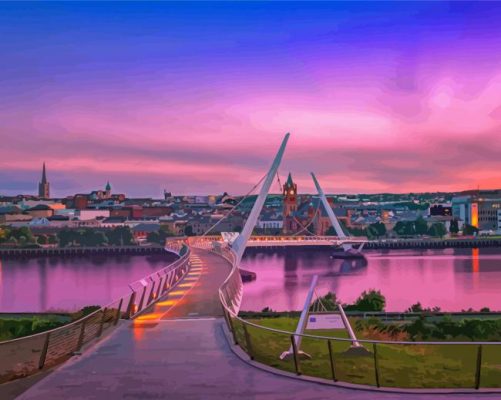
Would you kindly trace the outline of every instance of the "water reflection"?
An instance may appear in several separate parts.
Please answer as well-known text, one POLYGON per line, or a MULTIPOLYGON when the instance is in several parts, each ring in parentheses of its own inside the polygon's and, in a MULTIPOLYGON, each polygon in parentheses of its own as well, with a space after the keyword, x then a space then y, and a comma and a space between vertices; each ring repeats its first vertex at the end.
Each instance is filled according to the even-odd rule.
POLYGON ((8 259, 0 261, 0 310, 4 312, 31 312, 65 310, 75 310, 87 305, 104 305, 128 292, 128 283, 148 275, 172 262, 176 257, 171 254, 147 256, 108 256, 95 255, 83 257, 59 257, 24 259, 8 259))
POLYGON ((317 290, 319 294, 334 290, 343 302, 353 302, 363 290, 380 289, 387 298, 387 310, 392 311, 402 311, 418 301, 426 307, 438 306, 447 311, 458 311, 462 309, 489 307, 493 309, 501 309, 501 293, 498 289, 501 284, 501 249, 473 249, 366 251, 367 260, 331 260, 329 249, 288 248, 284 249, 253 249, 247 250, 242 262, 243 268, 256 272, 257 280, 245 284, 242 309, 259 310, 267 306, 280 310, 300 309, 311 281, 312 275, 318 274, 320 278, 317 290))

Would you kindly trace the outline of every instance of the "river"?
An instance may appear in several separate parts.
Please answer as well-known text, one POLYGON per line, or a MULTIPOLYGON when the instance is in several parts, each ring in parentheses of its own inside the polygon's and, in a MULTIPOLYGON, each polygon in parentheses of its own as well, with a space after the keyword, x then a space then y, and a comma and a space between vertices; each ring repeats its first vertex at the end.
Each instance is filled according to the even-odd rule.
MULTIPOLYGON (((483 307, 488 307, 492 310, 501 310, 501 249, 474 249, 366 251, 366 262, 330 259, 331 251, 327 248, 290 248, 280 249, 248 248, 241 263, 243 268, 256 272, 257 280, 244 284, 243 310, 260 310, 267 306, 275 310, 297 310, 301 309, 313 275, 319 274, 319 282, 316 290, 319 296, 332 291, 345 303, 353 302, 363 290, 374 288, 382 291, 386 298, 388 311, 402 311, 418 301, 425 307, 439 306, 442 310, 455 311, 471 308, 478 310, 483 307)), ((127 292, 129 283, 160 269, 174 260, 174 254, 144 256, 105 256, 20 259, 7 259, 0 261, 0 312, 72 311, 87 305, 104 305, 127 292)))
POLYGON ((492 310, 501 310, 501 249, 471 249, 366 251, 367 262, 330 259, 331 251, 327 248, 298 248, 291 247, 279 249, 248 248, 242 262, 242 268, 256 272, 257 280, 245 284, 242 310, 260 310, 268 306, 277 311, 298 310, 302 308, 313 275, 319 274, 319 281, 316 291, 319 296, 325 295, 328 291, 334 292, 343 303, 353 302, 363 290, 378 289, 385 295, 387 304, 386 311, 403 311, 418 301, 425 307, 437 306, 446 311, 459 311, 470 308, 477 310, 483 307, 488 307, 492 310))
POLYGON ((124 255, 110 256, 95 255, 83 257, 45 257, 26 259, 8 259, 0 260, 0 312, 35 312, 58 311, 73 311, 88 305, 105 305, 130 291, 128 284, 160 269, 174 261, 177 257, 173 254, 166 253, 147 256, 124 255))

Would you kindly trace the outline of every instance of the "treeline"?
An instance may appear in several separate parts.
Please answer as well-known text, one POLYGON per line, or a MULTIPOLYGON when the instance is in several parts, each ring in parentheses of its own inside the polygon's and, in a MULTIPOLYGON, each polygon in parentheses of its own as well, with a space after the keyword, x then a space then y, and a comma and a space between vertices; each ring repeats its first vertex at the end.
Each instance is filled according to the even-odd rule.
POLYGON ((55 245, 59 245, 59 247, 82 246, 89 246, 91 247, 112 245, 117 246, 134 244, 134 240, 132 232, 130 228, 125 226, 121 226, 110 229, 100 230, 92 228, 70 229, 64 229, 54 234, 42 234, 34 236, 31 230, 27 227, 16 228, 6 227, 0 228, 0 245, 11 247, 37 247, 48 244, 55 245))
MULTIPOLYGON (((429 226, 424 218, 420 217, 413 221, 398 221, 390 232, 388 231, 385 224, 381 222, 377 222, 369 225, 365 228, 359 228, 347 227, 341 222, 344 231, 353 236, 365 236, 369 239, 375 239, 385 237, 392 233, 399 236, 421 236, 442 237, 448 234, 456 235, 460 232, 458 220, 452 220, 448 232, 445 224, 438 222, 433 223, 429 226)), ((479 230, 475 227, 464 223, 462 230, 463 235, 475 235, 479 230)), ((328 235, 336 235, 334 228, 330 227, 326 233, 328 235)))
POLYGON ((449 314, 437 321, 428 321, 423 314, 419 318, 409 323, 386 323, 377 318, 361 319, 356 321, 355 328, 358 332, 362 333, 364 337, 377 338, 385 338, 401 340, 424 341, 430 340, 445 341, 501 341, 501 319, 474 319, 470 318, 455 320, 449 314))
MULTIPOLYGON (((343 309, 346 311, 376 312, 384 311, 386 304, 385 296, 378 290, 371 289, 367 291, 363 291, 353 304, 342 304, 343 309)), ((318 310, 333 311, 338 310, 336 294, 329 291, 325 296, 317 298, 310 307, 310 310, 318 310)))
POLYGON ((164 245, 167 237, 171 237, 176 236, 175 234, 168 229, 168 227, 161 225, 159 230, 155 232, 155 231, 151 232, 147 234, 147 241, 151 243, 154 243, 164 245))
POLYGON ((14 247, 19 246, 36 246, 37 242, 35 237, 32 233, 30 229, 27 227, 13 228, 15 227, 0 227, 0 244, 6 246, 10 246, 14 247))
POLYGON ((132 245, 134 241, 133 235, 129 227, 122 226, 107 230, 97 230, 88 228, 75 230, 76 229, 64 229, 57 233, 59 247, 79 246, 87 246, 91 247, 111 245, 117 246, 132 245))

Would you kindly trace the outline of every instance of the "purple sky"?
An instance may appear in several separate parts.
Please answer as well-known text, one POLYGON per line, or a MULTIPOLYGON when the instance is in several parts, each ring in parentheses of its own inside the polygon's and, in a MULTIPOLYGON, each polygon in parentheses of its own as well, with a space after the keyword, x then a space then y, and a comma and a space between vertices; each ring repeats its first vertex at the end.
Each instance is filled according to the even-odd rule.
POLYGON ((42 162, 46 161, 53 195, 64 195, 103 187, 109 178, 114 190, 134 196, 160 196, 164 187, 176 194, 245 193, 265 172, 286 131, 292 134, 280 172, 283 179, 290 170, 302 191, 314 191, 308 172, 315 171, 327 192, 427 191, 501 187, 501 3, 417 3, 279 3, 255 3, 96 3, 0 4, 0 133, 0 194, 35 193, 42 162))

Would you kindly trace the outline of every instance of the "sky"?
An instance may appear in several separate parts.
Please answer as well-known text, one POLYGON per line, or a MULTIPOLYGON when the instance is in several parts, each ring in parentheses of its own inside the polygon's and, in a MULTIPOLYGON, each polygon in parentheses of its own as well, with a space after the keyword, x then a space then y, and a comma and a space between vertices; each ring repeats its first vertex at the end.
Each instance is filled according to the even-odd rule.
MULTIPOLYGON (((19 3, 0 3, 0 194, 36 193, 42 165, 46 161, 52 195, 63 196, 104 187, 108 179, 114 191, 133 196, 161 196, 164 188, 176 194, 244 194, 264 175, 286 131, 292 134, 279 172, 283 182, 290 171, 301 193, 315 191, 308 172, 314 171, 327 193, 357 193, 447 191, 501 187, 501 3, 454 2, 344 3, 311 2, 135 3, 19 3)), ((278 183, 271 189, 278 193, 278 183)))

